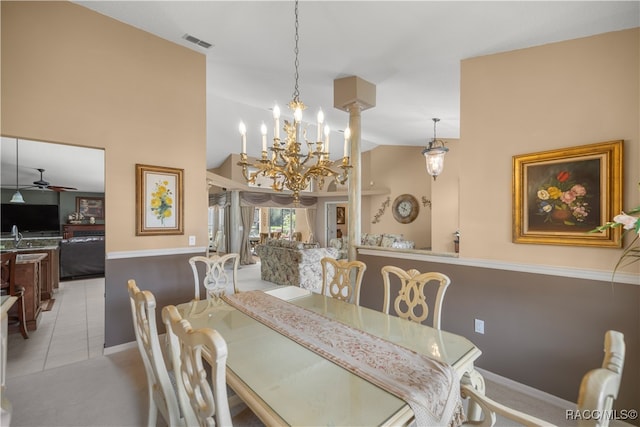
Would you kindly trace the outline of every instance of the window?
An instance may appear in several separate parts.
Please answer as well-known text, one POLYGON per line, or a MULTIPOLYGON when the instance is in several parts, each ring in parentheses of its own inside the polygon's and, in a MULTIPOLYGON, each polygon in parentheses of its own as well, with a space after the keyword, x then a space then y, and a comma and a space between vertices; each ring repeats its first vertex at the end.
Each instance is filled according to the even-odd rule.
POLYGON ((253 222, 250 230, 250 234, 249 237, 251 237, 255 238, 259 237, 260 223, 260 208, 255 207, 254 211, 253 222))
POLYGON ((295 209, 287 208, 269 208, 269 215, 270 233, 273 235, 278 236, 283 239, 289 239, 295 230, 295 209))

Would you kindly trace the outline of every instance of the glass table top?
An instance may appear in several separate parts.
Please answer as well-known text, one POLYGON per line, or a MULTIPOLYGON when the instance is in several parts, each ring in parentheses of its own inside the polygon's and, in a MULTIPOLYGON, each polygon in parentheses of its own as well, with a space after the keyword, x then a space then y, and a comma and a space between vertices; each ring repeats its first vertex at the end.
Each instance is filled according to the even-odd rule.
MULTIPOLYGON (((382 425, 407 405, 404 401, 329 361, 246 315, 223 303, 207 309, 207 301, 199 301, 191 314, 187 314, 190 303, 179 305, 178 309, 194 328, 207 327, 216 329, 226 340, 228 347, 227 367, 237 376, 275 412, 290 425, 382 425)), ((473 344, 463 337, 414 323, 373 310, 315 294, 294 298, 291 303, 318 313, 452 365, 465 358, 469 352, 478 351, 473 344)))

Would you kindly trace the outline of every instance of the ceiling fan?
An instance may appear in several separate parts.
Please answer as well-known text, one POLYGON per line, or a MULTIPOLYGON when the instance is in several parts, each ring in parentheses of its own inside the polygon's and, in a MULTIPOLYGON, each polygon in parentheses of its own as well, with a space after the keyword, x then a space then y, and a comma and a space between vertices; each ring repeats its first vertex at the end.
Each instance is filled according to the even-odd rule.
POLYGON ((77 190, 77 188, 71 187, 60 186, 52 185, 47 181, 43 179, 43 174, 46 170, 38 167, 37 169, 40 173, 40 179, 33 182, 34 185, 29 186, 22 189, 34 188, 38 188, 42 190, 47 189, 54 191, 59 192, 70 190, 77 190))

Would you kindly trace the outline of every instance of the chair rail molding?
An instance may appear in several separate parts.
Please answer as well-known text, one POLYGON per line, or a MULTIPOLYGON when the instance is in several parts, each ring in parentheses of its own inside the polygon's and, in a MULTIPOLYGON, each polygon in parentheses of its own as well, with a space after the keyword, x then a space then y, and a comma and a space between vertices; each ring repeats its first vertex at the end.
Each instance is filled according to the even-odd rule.
POLYGON ((614 278, 612 271, 595 270, 571 268, 567 267, 516 263, 483 259, 461 258, 457 254, 426 252, 395 250, 358 247, 358 254, 403 259, 458 265, 539 274, 599 281, 612 282, 613 277, 615 282, 640 286, 640 274, 616 272, 614 278))
POLYGON ((152 249, 144 250, 122 251, 113 251, 106 254, 106 260, 133 258, 142 257, 164 256, 171 255, 175 255, 197 253, 205 253, 207 248, 203 246, 197 247, 186 247, 174 248, 152 249))

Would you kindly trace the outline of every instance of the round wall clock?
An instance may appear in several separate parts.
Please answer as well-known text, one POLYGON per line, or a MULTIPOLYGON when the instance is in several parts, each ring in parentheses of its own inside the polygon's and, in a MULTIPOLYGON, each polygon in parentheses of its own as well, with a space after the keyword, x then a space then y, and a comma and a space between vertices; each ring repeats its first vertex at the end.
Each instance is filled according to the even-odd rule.
POLYGON ((392 212, 395 219, 399 222, 405 224, 413 222, 417 218, 419 211, 419 204, 416 198, 409 194, 404 194, 397 197, 394 201, 392 207, 392 212))

